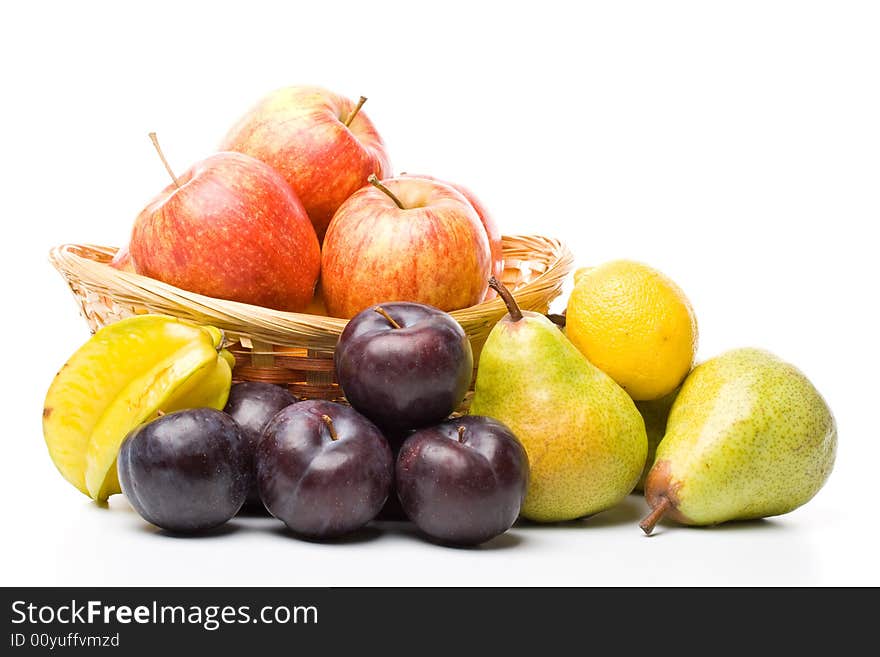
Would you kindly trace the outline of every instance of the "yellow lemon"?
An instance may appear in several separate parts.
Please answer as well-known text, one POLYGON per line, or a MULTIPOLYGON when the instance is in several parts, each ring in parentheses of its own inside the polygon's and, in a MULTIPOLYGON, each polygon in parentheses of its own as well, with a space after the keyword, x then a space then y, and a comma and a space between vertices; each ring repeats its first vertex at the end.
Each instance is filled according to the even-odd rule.
POLYGON ((593 267, 581 267, 574 271, 573 278, 576 286, 582 277, 593 269, 593 267))
POLYGON ((690 302, 679 287, 664 274, 644 264, 619 259, 594 268, 577 270, 575 286, 567 306, 566 334, 575 346, 596 366, 610 376, 636 400, 654 400, 669 394, 680 384, 691 368, 695 355, 698 338, 697 322, 690 302))

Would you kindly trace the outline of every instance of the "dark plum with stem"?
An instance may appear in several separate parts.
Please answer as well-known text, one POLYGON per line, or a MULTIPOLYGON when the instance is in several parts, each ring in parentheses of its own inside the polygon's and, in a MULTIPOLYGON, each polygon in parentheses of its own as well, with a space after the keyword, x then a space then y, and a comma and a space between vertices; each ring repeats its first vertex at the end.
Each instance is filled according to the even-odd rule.
POLYGON ((396 465, 396 488, 403 510, 422 532, 440 542, 461 545, 476 545, 489 540, 508 530, 517 518, 526 492, 529 470, 526 452, 509 428, 499 421, 483 416, 464 416, 416 431, 402 444, 396 465))
POLYGON ((375 518, 388 497, 393 477, 392 453, 384 436, 374 424, 350 407, 322 400, 308 400, 287 407, 274 416, 264 430, 255 455, 255 469, 260 497, 271 514, 282 521, 295 533, 306 538, 323 539, 338 537, 356 530, 375 518))
POLYGON ((458 407, 469 387, 473 373, 473 356, 470 343, 463 329, 449 314, 427 305, 407 302, 390 302, 367 308, 351 319, 341 335, 335 351, 335 364, 338 380, 350 404, 385 431, 394 432, 427 426, 443 420, 458 407))
POLYGON ((208 408, 196 408, 167 414, 134 429, 123 442, 117 460, 117 471, 122 490, 135 510, 148 522, 174 532, 196 532, 212 528, 226 522, 237 513, 245 501, 250 483, 250 463, 248 446, 239 425, 224 412, 208 408))
POLYGON ((263 430, 274 415, 284 408, 300 400, 282 386, 261 382, 240 382, 232 386, 224 411, 234 419, 240 426, 248 447, 249 470, 251 482, 247 500, 248 506, 259 505, 260 500, 253 471, 254 452, 263 430))

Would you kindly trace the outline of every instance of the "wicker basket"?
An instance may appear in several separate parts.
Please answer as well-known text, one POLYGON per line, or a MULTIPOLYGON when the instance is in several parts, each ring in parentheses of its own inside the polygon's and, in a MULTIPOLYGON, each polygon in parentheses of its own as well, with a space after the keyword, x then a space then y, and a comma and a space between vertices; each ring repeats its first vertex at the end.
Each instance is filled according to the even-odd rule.
MULTIPOLYGON (((296 395, 303 398, 341 399, 342 394, 335 380, 332 352, 347 320, 281 311, 195 294, 144 276, 117 270, 107 265, 117 249, 107 247, 68 244, 53 248, 49 259, 66 280, 77 300, 92 332, 103 326, 135 314, 162 313, 216 326, 225 332, 230 349, 236 357, 233 380, 262 381, 285 385, 296 395)), ((523 309, 547 312, 550 302, 557 296, 573 262, 572 254, 561 241, 539 236, 503 237, 505 264, 504 280, 523 309)), ((492 326, 507 312, 498 298, 451 314, 464 327, 477 356, 492 326)))

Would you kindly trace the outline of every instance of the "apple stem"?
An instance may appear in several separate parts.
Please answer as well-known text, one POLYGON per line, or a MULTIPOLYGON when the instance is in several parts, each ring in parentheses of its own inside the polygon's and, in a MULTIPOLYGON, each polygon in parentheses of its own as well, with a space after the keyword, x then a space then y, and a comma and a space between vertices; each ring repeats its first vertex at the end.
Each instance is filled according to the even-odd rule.
POLYGON ((374 311, 384 317, 389 323, 393 329, 398 329, 402 328, 387 312, 385 309, 380 306, 374 307, 374 311))
POLYGON ((458 435, 458 439, 459 443, 464 443, 466 439, 465 434, 466 430, 466 426, 461 425, 457 427, 458 435))
POLYGON ((155 132, 150 132, 148 136, 152 142, 162 162, 177 188, 180 189, 180 184, 177 178, 169 164, 160 146, 155 132))
POLYGON ((406 209, 402 203, 386 186, 381 183, 375 174, 371 174, 368 178, 368 182, 391 198, 400 209, 406 209))
POLYGON ((658 505, 641 521, 639 525, 646 535, 650 535, 659 521, 666 513, 671 503, 668 497, 663 497, 658 505))
POLYGON ((338 436, 335 430, 333 422, 329 415, 323 414, 321 418, 327 427, 330 434, 331 440, 337 440, 338 436))
POLYGON ((160 409, 157 409, 156 413, 158 418, 160 418, 167 414, 166 413, 160 409))
POLYGON ((347 128, 350 126, 353 120, 367 100, 367 98, 363 96, 360 96, 359 100, 355 107, 349 115, 344 124, 347 128))
POLYGON ((512 294, 502 283, 493 276, 488 281, 489 286, 497 292, 504 302, 507 307, 509 315, 514 322, 520 321, 523 317, 522 313, 515 299, 512 294))

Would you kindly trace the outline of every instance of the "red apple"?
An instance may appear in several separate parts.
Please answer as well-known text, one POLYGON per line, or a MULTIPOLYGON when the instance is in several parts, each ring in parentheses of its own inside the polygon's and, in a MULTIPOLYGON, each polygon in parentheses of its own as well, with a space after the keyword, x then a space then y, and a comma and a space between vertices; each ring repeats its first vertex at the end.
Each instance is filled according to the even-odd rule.
POLYGON ((322 285, 327 308, 332 316, 350 318, 369 305, 393 301, 420 302, 448 312, 479 303, 484 296, 491 267, 491 255, 487 235, 473 206, 457 191, 445 184, 420 178, 398 178, 379 181, 371 175, 371 183, 353 194, 337 211, 330 224, 324 242, 322 261, 322 285))
POLYGON ((363 186, 368 175, 374 174, 381 178, 391 175, 391 166, 382 140, 372 123, 360 108, 366 98, 357 103, 319 87, 296 86, 281 89, 267 95, 230 130, 221 144, 221 150, 238 151, 255 157, 275 168, 296 191, 321 240, 335 211, 350 195, 363 186))
MULTIPOLYGON (((415 177, 445 183, 458 191, 469 201, 476 211, 486 231, 488 237, 492 259, 492 274, 497 280, 502 280, 504 269, 502 235, 497 225, 483 204, 470 189, 462 185, 441 180, 429 175, 421 174, 402 173, 401 177, 415 177)), ((484 300, 493 298, 498 295, 492 288, 488 288, 484 300)))
POLYGON ((239 153, 223 152, 211 156, 195 165, 155 197, 137 217, 129 246, 137 272, 193 292, 277 309, 296 311, 304 309, 312 298, 320 267, 320 247, 312 225, 295 193, 279 174, 263 162, 239 153))
POLYGON ((137 274, 130 251, 128 246, 124 246, 119 248, 109 263, 110 266, 118 270, 137 274))
POLYGON ((324 297, 320 280, 320 278, 315 289, 314 296, 306 308, 301 312, 308 314, 320 316, 329 316, 324 297))

